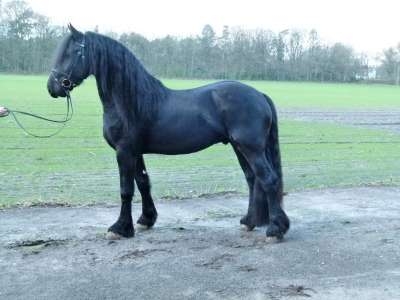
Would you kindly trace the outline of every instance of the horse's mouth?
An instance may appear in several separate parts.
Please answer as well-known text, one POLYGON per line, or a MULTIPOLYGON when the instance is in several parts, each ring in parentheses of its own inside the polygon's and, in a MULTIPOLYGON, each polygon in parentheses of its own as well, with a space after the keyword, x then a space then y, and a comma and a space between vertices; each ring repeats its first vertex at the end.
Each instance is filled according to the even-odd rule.
MULTIPOLYGON (((53 91, 49 89, 48 90, 49 95, 53 98, 57 98, 60 97, 64 98, 68 95, 67 94, 65 90, 61 90, 58 92, 53 91)), ((72 89, 67 90, 70 91, 72 91, 72 89)))
POLYGON ((57 96, 56 94, 49 91, 50 96, 53 98, 58 98, 58 94, 57 96))

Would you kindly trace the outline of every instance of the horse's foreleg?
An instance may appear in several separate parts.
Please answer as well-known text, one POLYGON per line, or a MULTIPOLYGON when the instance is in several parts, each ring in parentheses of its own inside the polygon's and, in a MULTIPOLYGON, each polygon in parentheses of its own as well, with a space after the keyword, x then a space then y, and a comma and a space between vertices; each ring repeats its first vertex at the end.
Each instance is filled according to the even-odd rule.
POLYGON ((149 177, 147 173, 144 161, 142 155, 139 155, 136 161, 135 176, 135 180, 141 195, 142 201, 142 213, 137 222, 139 224, 144 226, 148 228, 152 227, 155 223, 157 218, 157 212, 151 194, 151 186, 149 177))
POLYGON ((120 182, 121 208, 120 215, 116 223, 111 226, 108 231, 113 233, 119 236, 128 237, 134 237, 134 229, 133 225, 131 212, 132 204, 132 200, 134 193, 134 178, 135 170, 136 158, 130 150, 126 148, 117 149, 117 160, 119 168, 120 182))

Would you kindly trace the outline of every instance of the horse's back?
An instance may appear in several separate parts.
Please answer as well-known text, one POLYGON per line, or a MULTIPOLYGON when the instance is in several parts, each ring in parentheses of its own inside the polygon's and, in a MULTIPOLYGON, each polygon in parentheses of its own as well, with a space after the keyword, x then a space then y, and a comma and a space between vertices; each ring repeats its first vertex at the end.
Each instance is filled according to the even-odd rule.
POLYGON ((207 96, 214 91, 216 91, 220 97, 224 98, 227 100, 234 100, 245 101, 247 100, 254 101, 257 99, 259 101, 265 102, 263 94, 254 88, 246 84, 242 83, 238 81, 230 80, 222 80, 224 81, 219 81, 202 86, 196 88, 184 90, 176 90, 175 92, 183 94, 192 95, 203 96, 207 96))
POLYGON ((264 116, 269 116, 271 113, 271 108, 264 94, 252 87, 243 83, 236 81, 225 80, 223 81, 219 81, 192 89, 174 91, 174 98, 178 97, 184 99, 185 104, 200 107, 204 110, 214 109, 219 113, 239 114, 242 116, 251 116, 256 113, 258 117, 264 116))

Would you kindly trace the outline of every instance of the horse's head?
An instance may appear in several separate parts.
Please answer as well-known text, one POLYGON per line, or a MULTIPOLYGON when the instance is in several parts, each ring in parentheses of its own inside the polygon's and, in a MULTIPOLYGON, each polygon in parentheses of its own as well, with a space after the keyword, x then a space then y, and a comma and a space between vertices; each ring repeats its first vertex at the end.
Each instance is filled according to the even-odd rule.
POLYGON ((85 34, 84 34, 76 29, 70 24, 68 27, 70 32, 62 41, 57 50, 53 67, 48 80, 47 87, 50 95, 55 98, 58 97, 66 97, 67 93, 73 90, 74 87, 79 85, 83 80, 89 76, 89 66, 87 56, 87 51, 85 42, 85 34))

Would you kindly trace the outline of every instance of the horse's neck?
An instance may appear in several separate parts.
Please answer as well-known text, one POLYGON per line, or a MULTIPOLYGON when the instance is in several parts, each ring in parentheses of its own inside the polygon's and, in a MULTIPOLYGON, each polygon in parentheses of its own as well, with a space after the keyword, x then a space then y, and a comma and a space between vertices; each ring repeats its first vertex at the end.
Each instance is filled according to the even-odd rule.
POLYGON ((103 108, 103 112, 106 116, 106 114, 117 116, 117 111, 116 107, 115 102, 112 95, 112 90, 110 90, 106 91, 102 86, 102 78, 95 75, 98 92, 103 108))
POLYGON ((124 72, 120 69, 123 64, 119 63, 114 64, 111 61, 106 70, 91 73, 96 77, 98 91, 103 107, 104 113, 118 114, 122 120, 133 122, 140 120, 148 120, 157 113, 157 107, 161 104, 168 93, 168 89, 157 79, 148 73, 146 69, 137 61, 135 68, 131 68, 132 76, 126 75, 128 78, 121 77, 124 72))
POLYGON ((102 81, 102 78, 98 77, 99 76, 94 75, 96 79, 96 82, 99 96, 105 110, 107 107, 108 109, 115 105, 113 105, 111 97, 109 96, 109 92, 108 92, 103 89, 101 81, 102 81))

